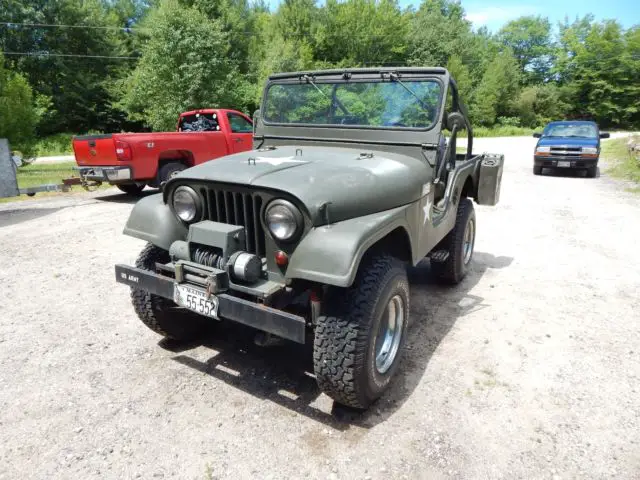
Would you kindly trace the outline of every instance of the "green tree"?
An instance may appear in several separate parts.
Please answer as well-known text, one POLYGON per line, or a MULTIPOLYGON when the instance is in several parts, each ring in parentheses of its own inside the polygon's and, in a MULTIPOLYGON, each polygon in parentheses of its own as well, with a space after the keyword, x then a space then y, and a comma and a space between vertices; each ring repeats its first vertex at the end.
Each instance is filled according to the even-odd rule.
POLYGON ((470 110, 472 120, 482 125, 493 125, 500 116, 511 116, 513 112, 513 101, 519 92, 521 76, 517 62, 511 52, 507 50, 498 54, 488 66, 480 83, 474 93, 470 110))
POLYGON ((525 16, 509 22, 499 31, 498 38, 502 44, 511 49, 527 82, 531 84, 544 82, 549 78, 553 62, 554 50, 551 39, 551 25, 548 19, 540 16, 525 16))
POLYGON ((142 49, 142 56, 136 68, 126 82, 124 98, 120 105, 135 118, 142 118, 155 129, 173 129, 179 113, 193 108, 214 107, 230 107, 242 109, 248 105, 252 95, 252 88, 239 73, 237 63, 229 56, 230 44, 228 36, 219 20, 209 18, 195 6, 185 7, 177 0, 162 0, 158 8, 151 13, 143 24, 152 30, 149 40, 142 49))
POLYGON ((403 63, 406 49, 405 38, 407 23, 399 8, 397 0, 348 0, 341 2, 334 0, 328 0, 320 15, 316 38, 317 45, 315 55, 316 59, 338 66, 366 66, 403 63))
POLYGON ((408 61, 411 65, 428 66, 445 66, 452 55, 456 55, 466 62, 474 55, 472 39, 471 23, 464 18, 464 11, 460 3, 450 0, 423 0, 418 9, 411 17, 409 29, 407 36, 408 54, 408 61))
POLYGON ((4 58, 0 51, 0 138, 8 138, 11 148, 28 152, 33 140, 35 126, 37 119, 32 90, 25 77, 4 67, 4 58))
POLYGON ((123 59, 103 58, 117 56, 119 50, 113 41, 115 36, 132 35, 112 29, 118 16, 109 15, 113 4, 104 0, 59 0, 54 2, 45 0, 6 0, 0 4, 0 18, 12 20, 16 25, 7 26, 0 26, 0 50, 22 54, 8 56, 7 61, 10 67, 25 74, 36 93, 51 98, 51 108, 37 128, 41 134, 65 131, 77 132, 92 129, 106 129, 115 125, 108 88, 115 71, 113 67, 128 61, 123 59), (63 26, 38 26, 18 25, 22 23, 32 23, 63 26))

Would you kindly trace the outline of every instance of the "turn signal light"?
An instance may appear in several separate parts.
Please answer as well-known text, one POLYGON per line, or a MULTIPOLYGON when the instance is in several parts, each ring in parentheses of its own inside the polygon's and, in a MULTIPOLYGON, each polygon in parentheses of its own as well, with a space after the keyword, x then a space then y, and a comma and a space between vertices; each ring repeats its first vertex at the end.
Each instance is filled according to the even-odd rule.
POLYGON ((277 265, 281 267, 287 266, 288 262, 288 257, 286 253, 280 250, 275 253, 275 260, 277 265))

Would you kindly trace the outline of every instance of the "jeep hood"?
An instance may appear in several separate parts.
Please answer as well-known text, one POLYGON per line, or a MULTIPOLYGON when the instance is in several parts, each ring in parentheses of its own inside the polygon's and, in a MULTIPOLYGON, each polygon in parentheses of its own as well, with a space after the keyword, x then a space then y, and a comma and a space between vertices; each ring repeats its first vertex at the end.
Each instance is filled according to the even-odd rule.
POLYGON ((413 202, 421 197, 423 185, 428 182, 428 169, 423 161, 409 156, 379 151, 337 147, 285 146, 270 150, 254 150, 231 155, 207 162, 181 172, 173 178, 184 180, 190 179, 252 186, 259 190, 266 189, 286 192, 298 198, 306 207, 315 226, 325 223, 319 211, 323 203, 330 202, 329 211, 330 223, 386 210, 413 202))

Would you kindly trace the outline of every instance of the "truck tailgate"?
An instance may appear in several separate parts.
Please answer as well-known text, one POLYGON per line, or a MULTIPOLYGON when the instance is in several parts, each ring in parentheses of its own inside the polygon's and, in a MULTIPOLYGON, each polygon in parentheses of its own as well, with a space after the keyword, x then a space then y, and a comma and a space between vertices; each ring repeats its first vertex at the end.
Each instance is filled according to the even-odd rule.
POLYGON ((75 136, 72 143, 77 165, 81 166, 110 166, 119 164, 117 159, 114 140, 111 134, 95 135, 75 136))

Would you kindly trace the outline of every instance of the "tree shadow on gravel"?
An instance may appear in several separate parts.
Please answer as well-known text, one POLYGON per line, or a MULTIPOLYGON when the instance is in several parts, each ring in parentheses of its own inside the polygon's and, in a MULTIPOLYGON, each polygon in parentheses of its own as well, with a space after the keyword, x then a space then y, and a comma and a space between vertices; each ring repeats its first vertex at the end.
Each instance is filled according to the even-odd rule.
POLYGON ((99 201, 103 201, 113 203, 119 203, 134 204, 143 198, 152 195, 160 193, 159 189, 152 189, 148 187, 137 195, 133 195, 127 194, 118 190, 118 193, 103 195, 96 196, 95 200, 99 201))
POLYGON ((402 363, 386 394, 363 413, 334 403, 329 413, 313 405, 322 394, 317 385, 313 373, 312 356, 313 338, 309 336, 305 345, 287 342, 280 346, 267 348, 256 346, 253 342, 256 330, 231 322, 216 324, 212 335, 195 343, 178 343, 162 339, 158 346, 177 354, 173 360, 211 376, 255 397, 267 400, 338 430, 347 430, 351 425, 370 428, 386 420, 409 398, 418 385, 434 352, 459 318, 488 306, 482 298, 468 293, 481 280, 487 270, 509 267, 513 259, 509 257, 496 257, 488 253, 475 252, 471 270, 463 282, 454 287, 440 286, 432 276, 428 259, 407 270, 411 287, 411 324, 402 363), (203 363, 184 353, 201 345, 217 352, 203 363))
POLYGON ((27 208, 7 210, 0 210, 0 227, 10 226, 40 218, 57 212, 66 207, 49 207, 47 208, 27 208))

